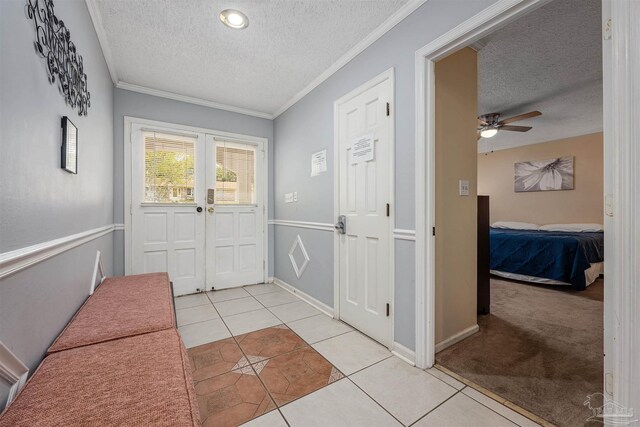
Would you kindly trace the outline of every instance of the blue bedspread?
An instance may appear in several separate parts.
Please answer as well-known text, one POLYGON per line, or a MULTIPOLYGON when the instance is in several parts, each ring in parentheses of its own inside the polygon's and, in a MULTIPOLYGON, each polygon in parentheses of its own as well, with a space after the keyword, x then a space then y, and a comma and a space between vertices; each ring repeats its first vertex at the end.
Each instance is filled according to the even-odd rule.
POLYGON ((550 279, 569 283, 577 290, 584 290, 586 287, 584 271, 589 268, 591 263, 602 262, 604 258, 604 241, 603 232, 558 232, 500 229, 491 228, 490 235, 491 270, 525 275, 550 279))

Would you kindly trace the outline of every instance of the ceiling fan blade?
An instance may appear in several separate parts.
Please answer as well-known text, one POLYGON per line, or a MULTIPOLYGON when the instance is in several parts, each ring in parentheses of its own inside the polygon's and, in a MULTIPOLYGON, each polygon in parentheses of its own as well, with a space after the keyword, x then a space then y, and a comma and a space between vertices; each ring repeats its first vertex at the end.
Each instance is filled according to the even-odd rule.
POLYGON ((503 125, 514 122, 530 118, 535 117, 542 115, 542 113, 538 111, 533 111, 526 113, 522 114, 509 118, 503 120, 498 123, 499 125, 503 125))
POLYGON ((505 126, 501 126, 500 125, 499 130, 513 131, 520 132, 526 132, 533 128, 532 127, 526 126, 519 126, 507 125, 505 126))
POLYGON ((478 125, 481 126, 488 126, 488 123, 485 121, 479 118, 477 119, 478 121, 478 125))

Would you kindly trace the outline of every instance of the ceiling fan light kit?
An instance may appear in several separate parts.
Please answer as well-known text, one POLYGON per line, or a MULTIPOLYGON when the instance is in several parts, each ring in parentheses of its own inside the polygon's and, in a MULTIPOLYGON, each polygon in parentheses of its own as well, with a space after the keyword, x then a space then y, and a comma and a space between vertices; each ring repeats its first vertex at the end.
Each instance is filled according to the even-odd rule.
POLYGON ((490 138, 494 136, 498 133, 498 129, 494 128, 485 128, 480 131, 480 136, 484 138, 490 138))
POLYGON ((542 115, 542 113, 538 111, 533 111, 526 113, 502 120, 499 120, 502 113, 491 113, 482 115, 477 118, 478 122, 478 126, 479 138, 490 138, 496 135, 500 131, 504 130, 504 131, 527 132, 533 128, 529 126, 519 126, 507 125, 510 123, 535 117, 542 115))

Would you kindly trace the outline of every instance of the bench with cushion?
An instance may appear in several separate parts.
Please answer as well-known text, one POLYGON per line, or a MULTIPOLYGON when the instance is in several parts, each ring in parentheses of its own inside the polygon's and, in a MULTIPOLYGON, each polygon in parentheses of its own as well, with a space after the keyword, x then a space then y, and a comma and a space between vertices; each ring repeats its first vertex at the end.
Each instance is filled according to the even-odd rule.
POLYGON ((164 273, 150 273, 146 274, 107 278, 85 302, 62 332, 49 348, 48 354, 69 349, 147 333, 176 328, 173 306, 172 291, 168 275, 164 273))
POLYGON ((175 328, 162 331, 115 340, 54 353, 46 357, 25 387, 0 418, 0 427, 27 426, 31 427, 50 426, 200 426, 198 409, 186 350, 175 328))

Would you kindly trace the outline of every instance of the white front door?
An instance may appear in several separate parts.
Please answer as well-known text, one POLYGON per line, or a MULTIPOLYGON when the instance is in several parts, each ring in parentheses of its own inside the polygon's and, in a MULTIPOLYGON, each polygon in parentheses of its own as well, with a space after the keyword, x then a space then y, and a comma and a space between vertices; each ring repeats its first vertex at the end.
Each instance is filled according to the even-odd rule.
POLYGON ((261 283, 265 280, 265 182, 266 178, 265 149, 263 140, 247 137, 251 143, 202 133, 140 124, 131 124, 131 195, 130 214, 131 250, 129 274, 156 272, 168 272, 177 296, 207 290, 261 283))
POLYGON ((263 181, 265 152, 263 142, 245 142, 207 135, 207 203, 206 207, 207 247, 206 257, 208 288, 222 289, 263 282, 265 269, 264 254, 264 220, 265 210, 263 181))
POLYGON ((198 211, 197 194, 204 191, 204 161, 205 143, 203 134, 180 134, 160 129, 148 130, 138 125, 133 125, 131 134, 132 162, 131 214, 132 218, 132 251, 131 266, 133 274, 153 272, 168 272, 176 295, 193 293, 204 289, 205 277, 205 213, 198 211))
POLYGON ((389 72, 336 102, 337 139, 336 143, 339 192, 337 213, 346 218, 345 234, 338 234, 339 290, 339 316, 342 320, 385 345, 390 346, 392 337, 390 308, 393 281, 391 263, 391 217, 393 145, 392 122, 388 105, 391 101, 393 86, 392 72, 389 72))

